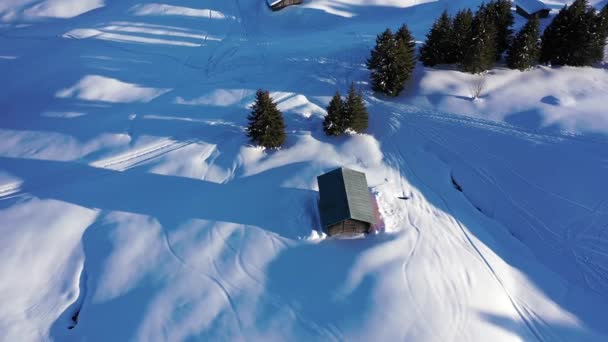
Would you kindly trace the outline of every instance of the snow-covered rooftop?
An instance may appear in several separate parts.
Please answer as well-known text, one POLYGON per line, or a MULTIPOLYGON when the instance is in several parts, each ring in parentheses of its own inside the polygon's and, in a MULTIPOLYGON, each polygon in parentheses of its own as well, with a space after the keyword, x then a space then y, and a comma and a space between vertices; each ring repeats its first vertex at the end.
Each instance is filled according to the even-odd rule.
POLYGON ((515 4, 524 10, 528 13, 532 14, 544 9, 548 9, 548 8, 542 1, 538 0, 517 0, 515 4))

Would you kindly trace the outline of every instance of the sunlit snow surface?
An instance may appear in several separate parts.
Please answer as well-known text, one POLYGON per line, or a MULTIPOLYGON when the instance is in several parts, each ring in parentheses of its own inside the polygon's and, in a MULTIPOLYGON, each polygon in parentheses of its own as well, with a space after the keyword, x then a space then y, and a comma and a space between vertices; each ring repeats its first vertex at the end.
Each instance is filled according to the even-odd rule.
MULTIPOLYGON (((607 341, 608 275, 608 121, 604 104, 608 88, 606 63, 593 68, 540 68, 524 73, 499 68, 487 74, 480 98, 471 99, 472 76, 448 69, 426 69, 419 65, 404 95, 392 100, 371 93, 365 61, 379 31, 407 22, 419 42, 441 11, 477 6, 481 1, 312 0, 274 14, 261 0, 193 1, 127 1, 9 0, 0 3, 0 73, 4 79, 0 106, 0 341, 244 340, 311 341, 607 341), (319 229, 316 176, 340 165, 364 171, 381 210, 385 228, 363 239, 342 240, 327 238, 319 229), (336 89, 344 93, 352 81, 362 88, 371 115, 368 134, 328 139, 321 130, 325 108, 336 89), (286 118, 288 141, 280 151, 266 151, 248 144, 245 134, 248 110, 258 88, 268 89, 286 118)), ((565 1, 547 2, 557 11, 565 1)))

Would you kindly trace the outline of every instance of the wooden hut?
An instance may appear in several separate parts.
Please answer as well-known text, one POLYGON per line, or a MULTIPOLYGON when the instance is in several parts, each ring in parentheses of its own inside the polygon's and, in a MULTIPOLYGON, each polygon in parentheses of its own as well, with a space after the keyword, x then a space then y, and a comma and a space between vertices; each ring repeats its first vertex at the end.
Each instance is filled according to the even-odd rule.
POLYGON ((360 172, 345 168, 339 168, 317 177, 320 195, 319 210, 324 231, 330 236, 337 235, 355 235, 365 233, 369 233, 371 226, 375 220, 372 201, 365 174, 360 172))
POLYGON ((542 1, 538 0, 516 0, 516 12, 520 15, 524 17, 529 19, 535 16, 541 18, 545 18, 549 16, 550 10, 542 1))
POLYGON ((274 11, 277 11, 284 8, 288 6, 300 4, 304 1, 302 0, 266 0, 267 5, 274 11))

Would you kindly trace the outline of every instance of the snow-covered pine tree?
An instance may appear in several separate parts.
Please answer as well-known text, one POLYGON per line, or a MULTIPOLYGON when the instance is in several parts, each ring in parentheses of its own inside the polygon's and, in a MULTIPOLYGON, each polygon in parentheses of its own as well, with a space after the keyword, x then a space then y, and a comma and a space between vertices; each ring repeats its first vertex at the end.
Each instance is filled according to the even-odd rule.
POLYGON ((594 28, 595 33, 596 31, 596 36, 594 40, 593 48, 593 56, 592 58, 596 61, 602 61, 604 58, 604 52, 606 44, 608 37, 608 2, 599 13, 596 17, 596 22, 594 28))
POLYGON ((483 3, 479 8, 473 19, 471 32, 468 41, 468 45, 465 50, 461 67, 463 71, 471 73, 479 73, 488 70, 494 65, 496 53, 496 27, 491 21, 491 16, 487 14, 487 6, 483 3))
POLYGON ((389 28, 377 37, 375 48, 371 51, 371 55, 367 62, 367 67, 372 71, 371 76, 371 86, 373 90, 389 96, 398 96, 403 89, 406 81, 410 78, 415 66, 415 58, 413 40, 405 25, 400 28, 400 37, 398 40, 389 28))
POLYGON ((327 108, 327 114, 324 119, 323 126, 324 132, 329 136, 336 136, 340 135, 344 133, 347 127, 346 126, 345 118, 344 103, 338 90, 336 92, 329 104, 327 108))
POLYGON ((569 28, 569 14, 567 5, 564 5, 543 32, 541 39, 541 50, 539 59, 540 63, 547 64, 560 63, 561 57, 565 52, 562 52, 564 44, 561 42, 564 38, 564 32, 569 28))
POLYGON ((415 40, 411 33, 406 24, 404 24, 396 31, 395 38, 398 42, 402 42, 404 44, 406 51, 406 55, 403 56, 405 63, 404 67, 407 71, 408 77, 406 77, 406 81, 407 80, 415 68, 416 62, 416 51, 415 47, 416 45, 415 40))
POLYGON ((350 86, 344 105, 345 112, 346 112, 349 119, 349 127, 357 133, 361 133, 365 131, 368 127, 368 114, 363 98, 362 94, 360 90, 356 90, 353 82, 350 86))
POLYGON ((511 9, 512 5, 511 0, 493 0, 488 3, 486 14, 489 15, 489 22, 495 26, 495 37, 496 51, 495 60, 499 61, 504 53, 509 47, 513 32, 512 27, 514 23, 514 17, 511 9))
POLYGON ((246 132, 252 143, 268 148, 278 148, 282 146, 286 138, 285 129, 285 125, 282 114, 278 109, 276 105, 270 96, 269 92, 261 89, 256 92, 256 98, 254 103, 251 107, 251 111, 248 117, 249 123, 246 132))
POLYGON ((424 66, 432 67, 439 64, 447 64, 455 62, 454 51, 455 53, 452 20, 447 11, 444 11, 438 19, 434 23, 426 37, 426 41, 420 49, 420 55, 419 57, 424 66))
POLYGON ((388 89, 391 78, 391 65, 394 61, 396 41, 391 29, 387 29, 376 37, 376 44, 374 48, 371 52, 371 55, 367 62, 367 67, 371 72, 371 86, 373 90, 383 93, 389 93, 388 89))
POLYGON ((460 10, 455 16, 453 20, 452 33, 453 31, 453 41, 452 50, 450 54, 453 59, 453 63, 461 64, 463 62, 464 54, 469 44, 469 40, 471 36, 472 25, 473 17, 474 19, 473 12, 469 9, 464 10, 460 10))
POLYGON ((601 39, 601 26, 597 25, 598 21, 598 16, 594 8, 589 5, 588 0, 576 0, 569 6, 564 6, 546 29, 542 37, 541 55, 540 59, 541 63, 556 65, 588 66, 601 60, 601 56, 604 52, 599 52, 599 46, 601 39))
POLYGON ((507 52, 506 62, 508 67, 512 69, 518 69, 523 71, 532 67, 537 64, 540 51, 540 45, 539 28, 540 22, 538 16, 533 16, 519 32, 513 40, 507 52))

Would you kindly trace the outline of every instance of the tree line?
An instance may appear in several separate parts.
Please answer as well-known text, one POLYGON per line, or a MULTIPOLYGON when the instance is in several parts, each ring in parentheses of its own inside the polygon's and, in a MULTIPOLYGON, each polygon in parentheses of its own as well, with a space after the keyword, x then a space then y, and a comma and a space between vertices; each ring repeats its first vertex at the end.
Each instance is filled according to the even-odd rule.
MULTIPOLYGON (((431 67, 441 64, 455 64, 463 71, 476 74, 490 69, 504 57, 507 66, 513 69, 526 70, 538 64, 552 65, 589 66, 603 60, 605 47, 608 36, 608 4, 599 12, 589 5, 588 0, 576 0, 569 6, 563 7, 541 35, 539 17, 533 16, 515 36, 512 28, 514 21, 510 0, 493 0, 480 5, 475 13, 469 9, 459 11, 452 17, 445 10, 434 23, 419 51, 418 58, 424 66, 431 67)), ((413 38, 405 24, 394 35, 389 28, 379 35, 366 66, 372 71, 370 77, 373 90, 389 96, 397 96, 404 89, 405 83, 413 73, 416 56, 413 38)))
MULTIPOLYGON (((514 21, 510 0, 492 0, 479 6, 475 13, 469 9, 459 11, 453 18, 445 10, 432 26, 417 56, 414 38, 405 23, 394 34, 389 28, 376 37, 376 43, 367 62, 367 68, 371 71, 370 80, 372 90, 391 96, 398 96, 415 69, 417 58, 426 66, 431 67, 442 64, 455 64, 463 71, 476 74, 488 70, 504 58, 507 67, 524 71, 538 64, 552 65, 589 66, 603 60, 608 31, 608 3, 599 12, 589 5, 588 0, 576 0, 569 6, 565 5, 554 18, 541 35, 539 17, 533 16, 515 36, 512 28, 514 21)), ((329 136, 338 136, 349 132, 362 133, 368 128, 368 114, 361 91, 352 83, 344 99, 338 91, 329 102, 323 124, 324 133, 329 136)), ((249 122, 246 132, 252 143, 268 148, 279 148, 284 144, 286 136, 283 116, 267 90, 258 90, 248 118, 249 122)))

